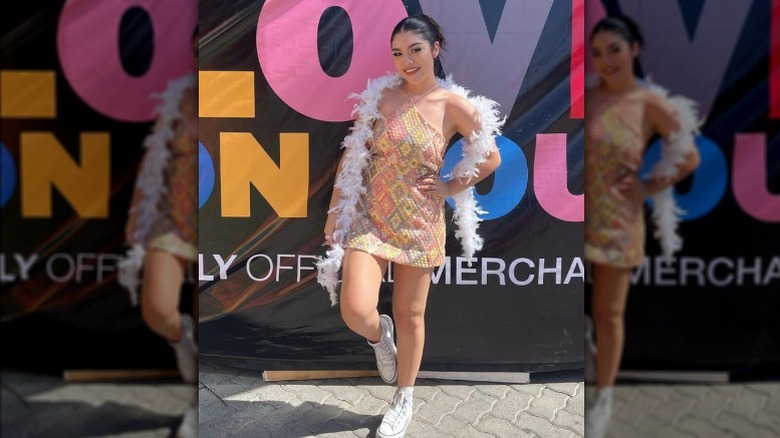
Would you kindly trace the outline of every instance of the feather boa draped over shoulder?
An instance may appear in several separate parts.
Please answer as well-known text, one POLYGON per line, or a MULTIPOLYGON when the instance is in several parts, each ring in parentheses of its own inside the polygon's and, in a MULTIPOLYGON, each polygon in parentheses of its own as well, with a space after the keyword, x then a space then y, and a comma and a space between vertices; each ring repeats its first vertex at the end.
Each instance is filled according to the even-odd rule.
MULTIPOLYGON (((649 176, 653 178, 674 178, 677 174, 677 166, 685 161, 686 157, 696 149, 695 138, 703 121, 699 119, 696 102, 686 97, 678 95, 671 95, 668 90, 648 80, 648 87, 650 91, 666 99, 674 108, 677 114, 680 129, 662 140, 662 158, 651 171, 649 176)), ((662 253, 662 259, 669 261, 672 257, 682 246, 683 242, 677 231, 681 215, 685 213, 677 204, 673 195, 673 185, 651 196, 655 207, 652 213, 653 221, 655 225, 654 236, 659 242, 662 253)))
MULTIPOLYGON (((381 116, 379 106, 383 91, 400 85, 403 79, 396 73, 389 74, 369 81, 366 90, 349 98, 360 98, 352 113, 357 119, 342 144, 345 151, 341 172, 337 175, 334 187, 341 189, 341 197, 337 204, 330 212, 338 212, 333 238, 335 243, 316 264, 318 269, 318 281, 329 293, 331 304, 337 304, 338 275, 344 253, 342 245, 357 212, 356 208, 359 200, 366 192, 363 182, 363 173, 370 161, 370 152, 366 146, 373 135, 373 124, 381 116)), ((441 87, 467 99, 480 115, 481 128, 465 140, 461 159, 455 167, 451 177, 469 179, 479 176, 478 165, 485 161, 493 148, 495 135, 500 135, 505 119, 500 116, 496 102, 482 96, 471 96, 469 90, 454 83, 451 76, 438 80, 441 87)), ((474 196, 474 188, 472 187, 453 196, 456 205, 453 217, 457 225, 456 236, 461 242, 464 257, 468 260, 483 247, 483 239, 476 233, 481 220, 478 215, 486 213, 478 205, 474 196)))
POLYGON ((129 213, 136 215, 137 226, 132 235, 127 236, 132 246, 118 264, 118 282, 127 289, 133 306, 138 304, 139 273, 143 264, 146 242, 152 225, 160 216, 160 199, 168 190, 165 184, 165 172, 169 165, 171 154, 167 144, 175 137, 175 126, 182 116, 179 105, 185 90, 196 86, 196 74, 188 74, 169 81, 167 88, 161 93, 152 95, 160 101, 155 109, 156 121, 151 133, 144 139, 143 146, 146 150, 136 182, 136 189, 139 195, 129 213))
MULTIPOLYGON (((649 79, 644 79, 643 83, 647 89, 663 98, 672 105, 676 112, 680 129, 666 138, 662 138, 662 151, 660 160, 646 176, 653 178, 664 178, 675 177, 677 173, 677 168, 696 147, 695 138, 703 121, 699 116, 697 103, 691 99, 680 95, 673 95, 666 89, 654 83, 649 79)), ((654 205, 652 213, 652 220, 655 227, 653 235, 658 241, 661 249, 661 259, 667 261, 671 260, 672 256, 681 249, 683 241, 677 230, 680 222, 681 215, 685 213, 677 204, 673 195, 673 186, 667 188, 651 196, 654 205)), ((598 76, 591 76, 587 81, 587 87, 596 88, 600 83, 598 76)))

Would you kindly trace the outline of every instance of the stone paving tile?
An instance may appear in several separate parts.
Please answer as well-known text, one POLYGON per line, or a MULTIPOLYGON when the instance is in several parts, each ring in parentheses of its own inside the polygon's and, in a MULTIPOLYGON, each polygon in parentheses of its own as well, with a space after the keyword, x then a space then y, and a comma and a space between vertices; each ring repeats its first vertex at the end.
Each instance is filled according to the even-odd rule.
POLYGON ((534 396, 524 392, 520 392, 514 388, 509 392, 506 397, 498 401, 493 407, 490 414, 495 417, 511 424, 516 421, 521 411, 526 410, 535 398, 534 396))
POLYGON ((483 394, 477 391, 473 391, 468 399, 459 404, 456 410, 450 416, 455 419, 472 425, 478 421, 482 416, 490 411, 494 403, 497 402, 497 399, 483 394))
POLYGON ((451 434, 432 427, 431 425, 417 421, 413 421, 409 428, 407 430, 407 437, 416 438, 454 438, 455 436, 451 434))
POLYGON ((454 436, 465 438, 493 438, 492 434, 479 431, 466 421, 461 421, 452 416, 445 416, 440 423, 435 429, 454 436))
MULTIPOLYGON (((517 421, 513 424, 523 431, 530 433, 536 436, 545 437, 553 437, 560 436, 561 430, 550 422, 547 418, 535 416, 524 411, 520 413, 517 421)), ((568 430, 564 432, 568 434, 568 430)))
POLYGON ((463 400, 458 399, 441 392, 434 398, 432 402, 425 404, 418 412, 417 417, 417 421, 422 421, 436 428, 440 424, 444 417, 455 412, 459 404, 463 402, 463 400))
POLYGON ((489 414, 482 417, 478 423, 474 427, 479 430, 493 435, 498 438, 508 438, 529 437, 533 437, 534 435, 530 433, 522 431, 510 423, 502 419, 497 418, 490 414, 489 414))
POLYGON ((552 424, 559 427, 559 428, 568 430, 580 436, 584 435, 583 431, 584 429, 584 420, 583 416, 574 414, 568 411, 562 409, 557 412, 552 420, 552 424))
POLYGON ((542 391, 540 396, 534 399, 526 413, 543 418, 552 419, 553 413, 564 407, 567 401, 570 396, 565 394, 560 393, 545 386, 542 391))

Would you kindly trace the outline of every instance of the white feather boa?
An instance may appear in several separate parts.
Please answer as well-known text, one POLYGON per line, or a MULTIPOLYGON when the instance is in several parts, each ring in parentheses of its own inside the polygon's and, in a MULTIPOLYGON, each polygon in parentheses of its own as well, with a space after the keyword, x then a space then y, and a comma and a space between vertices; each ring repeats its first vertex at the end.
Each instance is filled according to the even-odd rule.
POLYGON ((118 263, 118 282, 129 291, 132 306, 138 305, 138 288, 140 284, 139 274, 142 267, 145 253, 145 246, 152 225, 160 216, 160 199, 168 190, 165 184, 165 172, 170 164, 170 152, 168 144, 175 136, 175 126, 182 116, 179 106, 184 91, 196 85, 196 74, 187 75, 171 80, 163 93, 155 93, 152 97, 161 100, 155 109, 156 122, 150 134, 144 139, 143 146, 146 150, 140 171, 136 180, 136 188, 140 195, 129 212, 136 215, 137 225, 132 236, 127 236, 133 245, 118 263))
MULTIPOLYGON (((649 176, 653 178, 674 178, 677 174, 677 166, 685 161, 686 157, 696 148, 695 138, 703 121, 699 119, 696 102, 683 96, 671 95, 667 89, 648 81, 650 90, 664 98, 674 107, 677 113, 680 129, 662 140, 662 158, 653 168, 649 176)), ((677 251, 682 247, 683 241, 677 230, 680 222, 680 217, 685 213, 677 204, 673 195, 673 185, 651 196, 655 207, 652 212, 652 218, 655 225, 654 237, 658 239, 661 249, 661 258, 668 262, 677 251)))
MULTIPOLYGON (((318 269, 318 281, 329 293, 331 305, 338 303, 336 291, 338 284, 338 273, 341 267, 344 251, 342 245, 357 212, 356 208, 359 200, 366 192, 363 182, 363 173, 369 163, 370 153, 366 145, 373 136, 372 124, 381 116, 379 106, 383 90, 399 86, 403 80, 396 72, 368 81, 367 90, 349 97, 361 99, 351 114, 357 119, 341 145, 346 149, 341 171, 337 177, 334 186, 341 190, 341 197, 337 204, 330 212, 338 212, 333 238, 335 243, 316 264, 318 269)), ((469 180, 478 176, 478 165, 485 161, 494 146, 494 137, 500 134, 505 118, 501 118, 495 102, 483 96, 471 96, 469 90, 454 83, 451 77, 438 80, 440 86, 467 99, 479 113, 481 120, 481 128, 464 141, 462 157, 450 176, 469 180)), ((472 187, 452 197, 456 205, 453 217, 457 225, 456 236, 460 241, 463 248, 463 256, 468 260, 483 247, 483 239, 476 233, 481 221, 478 215, 486 213, 478 206, 472 187)))
MULTIPOLYGON (((677 113, 680 129, 662 140, 662 150, 661 159, 650 172, 649 177, 674 178, 677 173, 677 166, 685 160, 688 154, 696 148, 695 139, 703 122, 699 117, 696 102, 686 97, 678 95, 671 95, 668 90, 654 83, 649 78, 641 81, 650 91, 657 94, 665 99, 673 106, 677 113)), ((652 218, 655 228, 653 235, 658 241, 661 248, 661 258, 666 261, 670 261, 674 254, 682 247, 683 241, 677 230, 681 216, 685 213, 677 204, 673 195, 673 187, 669 187, 651 196, 654 206, 652 213, 652 218)), ((590 88, 596 87, 601 83, 599 76, 593 75, 586 79, 586 86, 590 88)))

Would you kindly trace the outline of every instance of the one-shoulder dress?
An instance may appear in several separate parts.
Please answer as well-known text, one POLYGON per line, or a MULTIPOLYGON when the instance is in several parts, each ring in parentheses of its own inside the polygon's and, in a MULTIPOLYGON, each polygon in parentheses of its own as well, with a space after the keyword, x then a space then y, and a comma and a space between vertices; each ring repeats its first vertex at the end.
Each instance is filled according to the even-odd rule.
POLYGON ((427 176, 438 176, 443 163, 443 157, 447 143, 442 134, 426 121, 411 100, 388 115, 379 118, 373 127, 373 137, 370 143, 371 159, 364 175, 364 185, 368 189, 359 202, 356 215, 346 236, 344 247, 360 250, 395 263, 417 267, 434 267, 444 264, 446 233, 444 206, 445 200, 434 192, 421 192, 416 188, 420 179, 427 176))

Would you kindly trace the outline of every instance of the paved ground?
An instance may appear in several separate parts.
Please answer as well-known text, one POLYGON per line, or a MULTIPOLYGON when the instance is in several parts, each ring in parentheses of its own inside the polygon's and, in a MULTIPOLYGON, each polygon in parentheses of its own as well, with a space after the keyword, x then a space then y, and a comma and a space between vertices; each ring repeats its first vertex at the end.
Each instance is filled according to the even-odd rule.
POLYGON ((195 387, 178 381, 78 383, 67 382, 56 376, 7 370, 2 370, 0 377, 2 381, 2 424, 0 435, 4 438, 29 437, 111 437, 134 438, 169 437, 174 435, 183 414, 195 397, 195 387))
POLYGON ((677 437, 698 438, 742 437, 747 438, 780 438, 780 383, 754 383, 750 384, 676 385, 626 385, 615 387, 614 417, 607 435, 612 438, 643 437, 673 438, 677 437))
MULTIPOLYGON (((199 402, 200 416, 200 437, 266 437, 270 438, 337 437, 373 437, 395 389, 376 378, 337 379, 274 383, 263 381, 259 371, 236 368, 201 358, 199 402)), ((424 438, 451 437, 583 437, 583 411, 584 401, 582 377, 580 373, 559 373, 538 378, 530 384, 497 384, 429 379, 419 379, 415 391, 415 415, 406 436, 424 438)))
MULTIPOLYGON (((201 364, 201 380, 198 393, 200 408, 200 437, 250 436, 263 438, 334 437, 373 436, 393 391, 377 378, 325 380, 290 383, 264 383, 259 372, 222 365, 206 360, 201 364)), ((79 383, 66 382, 58 377, 2 369, 2 437, 106 437, 139 438, 172 436, 195 393, 194 387, 174 381, 79 383)), ((415 420, 409 431, 409 437, 582 437, 583 411, 583 386, 576 375, 532 376, 532 383, 523 385, 507 385, 422 379, 415 391, 415 420)), ((688 384, 621 384, 615 390, 615 416, 608 434, 609 438, 715 438, 728 437, 761 438, 780 437, 780 382, 766 383, 694 385, 688 384)))

